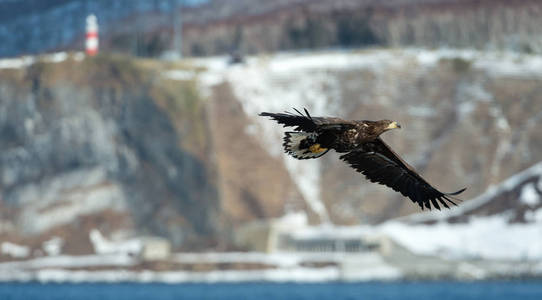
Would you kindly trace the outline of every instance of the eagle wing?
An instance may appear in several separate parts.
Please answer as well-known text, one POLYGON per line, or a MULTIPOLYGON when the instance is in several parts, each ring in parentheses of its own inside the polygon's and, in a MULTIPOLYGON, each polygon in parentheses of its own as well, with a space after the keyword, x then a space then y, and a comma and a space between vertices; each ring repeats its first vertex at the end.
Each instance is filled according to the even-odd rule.
POLYGON ((440 210, 439 203, 449 209, 447 202, 457 205, 453 200, 460 200, 451 196, 459 195, 465 188, 453 193, 444 193, 439 191, 432 186, 417 173, 412 166, 411 166, 402 159, 385 143, 379 138, 371 142, 365 143, 359 148, 341 156, 340 159, 344 160, 352 167, 366 176, 370 181, 385 185, 400 193, 404 196, 410 198, 413 202, 418 204, 422 209, 426 208, 431 209, 431 204, 436 208, 440 210))
POLYGON ((267 116, 281 124, 285 127, 294 127, 294 131, 314 132, 318 129, 337 130, 344 130, 352 128, 355 126, 353 122, 333 117, 312 117, 305 108, 305 114, 294 108, 297 114, 288 112, 282 113, 275 113, 263 112, 258 115, 263 116, 267 116))

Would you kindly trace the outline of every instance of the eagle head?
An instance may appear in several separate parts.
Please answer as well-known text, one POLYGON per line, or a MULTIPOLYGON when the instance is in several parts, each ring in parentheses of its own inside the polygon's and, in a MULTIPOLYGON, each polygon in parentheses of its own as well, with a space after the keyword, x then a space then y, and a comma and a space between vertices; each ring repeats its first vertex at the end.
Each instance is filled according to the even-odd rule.
POLYGON ((387 120, 382 120, 378 122, 381 124, 379 124, 383 132, 394 129, 401 128, 401 125, 395 121, 387 120))

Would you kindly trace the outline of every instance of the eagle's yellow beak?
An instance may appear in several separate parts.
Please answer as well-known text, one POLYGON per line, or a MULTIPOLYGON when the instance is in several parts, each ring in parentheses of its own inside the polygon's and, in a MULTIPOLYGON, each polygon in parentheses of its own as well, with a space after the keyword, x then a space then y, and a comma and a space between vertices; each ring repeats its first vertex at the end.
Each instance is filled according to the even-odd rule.
POLYGON ((398 123, 394 121, 395 122, 390 123, 388 127, 385 129, 392 129, 401 128, 401 125, 398 123))

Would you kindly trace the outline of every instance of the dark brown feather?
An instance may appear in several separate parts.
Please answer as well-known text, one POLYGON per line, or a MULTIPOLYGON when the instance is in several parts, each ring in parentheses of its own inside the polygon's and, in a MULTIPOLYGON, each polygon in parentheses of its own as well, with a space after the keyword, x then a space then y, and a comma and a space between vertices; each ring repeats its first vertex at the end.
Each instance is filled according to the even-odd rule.
POLYGON ((280 124, 284 125, 284 127, 294 127, 294 130, 299 131, 310 132, 314 132, 317 127, 313 120, 309 116, 305 116, 300 113, 298 115, 287 112, 288 113, 273 113, 263 112, 258 115, 262 116, 266 116, 276 121, 280 124))
POLYGON ((407 197, 411 199, 414 203, 418 203, 422 209, 426 208, 431 209, 432 206, 440 210, 439 203, 445 207, 449 207, 446 202, 456 205, 451 199, 458 200, 450 196, 456 195, 464 191, 465 189, 452 193, 444 193, 439 191, 433 187, 426 181, 408 164, 403 160, 386 144, 379 137, 375 140, 364 144, 359 148, 341 156, 340 158, 348 163, 355 169, 363 174, 372 182, 376 182, 387 186, 407 197))
POLYGON ((269 117, 285 127, 294 127, 294 131, 314 132, 318 129, 321 130, 345 130, 355 127, 354 122, 332 117, 311 117, 305 108, 305 115, 295 108, 296 114, 288 112, 282 113, 275 113, 263 112, 258 115, 261 116, 269 117))

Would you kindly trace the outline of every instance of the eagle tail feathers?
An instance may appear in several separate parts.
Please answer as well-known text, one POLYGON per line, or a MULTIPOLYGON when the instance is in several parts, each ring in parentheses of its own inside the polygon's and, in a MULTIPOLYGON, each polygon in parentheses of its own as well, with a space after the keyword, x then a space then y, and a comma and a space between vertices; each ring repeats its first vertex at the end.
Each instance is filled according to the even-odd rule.
POLYGON ((308 133, 306 132, 285 132, 284 140, 283 145, 285 152, 295 158, 300 159, 310 159, 317 158, 322 156, 329 151, 329 149, 321 147, 320 144, 316 143, 317 134, 313 132, 308 133))

